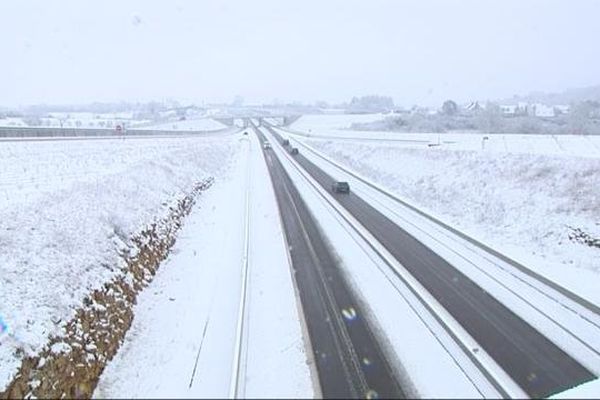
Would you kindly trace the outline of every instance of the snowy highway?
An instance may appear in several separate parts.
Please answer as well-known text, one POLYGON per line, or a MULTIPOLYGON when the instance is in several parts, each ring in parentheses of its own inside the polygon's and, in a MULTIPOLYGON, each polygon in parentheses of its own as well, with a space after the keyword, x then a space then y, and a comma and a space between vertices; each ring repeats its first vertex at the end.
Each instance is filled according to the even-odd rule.
POLYGON ((598 48, 600 1, 439 0, 355 1, 207 1, 29 1, 5 1, 0 16, 2 52, 0 95, 0 399, 42 399, 600 399, 600 55, 598 48))
MULTIPOLYGON (((342 275, 338 265, 319 231, 318 226, 277 157, 265 149, 265 155, 276 193, 285 230, 296 281, 299 289, 315 356, 323 395, 328 398, 349 398, 381 396, 386 398, 406 396, 396 381, 386 359, 367 323, 362 317, 363 313, 342 275)), ((257 130, 262 143, 266 143, 265 137, 257 130)))
MULTIPOLYGON (((14 231, 11 221, 25 221, 17 211, 25 205, 84 190, 108 203, 95 217, 99 226, 110 231, 118 223, 108 199, 123 199, 123 187, 129 187, 128 198, 137 199, 140 191, 160 209, 169 209, 163 195, 181 192, 198 177, 214 176, 214 186, 199 198, 172 250, 149 286, 140 293, 132 313, 135 317, 115 356, 107 362, 94 386, 94 397, 352 397, 426 397, 505 398, 548 397, 600 376, 600 313, 593 301, 556 283, 409 203, 326 154, 299 132, 261 120, 246 119, 247 128, 209 133, 130 138, 38 138, 1 141, 6 170, 0 181, 10 218, 5 218, 6 232, 14 231), (350 194, 331 193, 332 182, 349 181, 350 194), (69 159, 71 163, 55 164, 55 158, 69 159), (14 163, 15 159, 28 159, 28 164, 14 163), (300 154, 290 154, 294 146, 300 154)), ((69 318, 67 307, 77 307, 79 297, 58 298, 47 292, 44 302, 58 309, 36 319, 41 329, 4 312, 13 327, 0 356, 8 360, 17 337, 35 336, 36 349, 43 346, 48 325, 59 335, 61 327, 55 320, 69 318)), ((83 297, 85 286, 106 280, 119 271, 76 273, 84 286, 72 279, 71 252, 56 257, 67 266, 31 275, 28 280, 54 276, 58 285, 73 281, 83 297)), ((62 219, 50 214, 42 222, 32 219, 30 232, 59 230, 53 223, 62 219)), ((85 250, 74 227, 87 224, 65 218, 59 231, 73 231, 72 248, 85 250)), ((91 201, 74 197, 58 209, 65 215, 91 201)), ((18 260, 28 260, 29 254, 15 253, 9 265, 11 276, 19 275, 18 260)), ((7 298, 13 303, 38 300, 33 294, 7 298)), ((19 361, 4 365, 3 376, 10 377, 19 361)), ((42 254, 51 245, 41 241, 32 251, 42 254)), ((12 278, 3 284, 7 293, 20 281, 12 278)), ((131 222, 127 232, 133 232, 140 222, 131 222)), ((38 307, 23 303, 13 309, 38 307)), ((38 290, 39 284, 26 288, 32 293, 38 290)), ((144 218, 150 222, 152 213, 144 211, 144 218)), ((119 200, 119 210, 130 204, 119 200)), ((94 240, 103 243, 99 232, 94 240)))
MULTIPOLYGON (((481 348, 468 349, 475 354, 472 359, 486 360, 482 353, 487 353, 488 360, 479 362, 502 396, 517 396, 525 394, 532 397, 547 396, 595 378, 598 371, 598 345, 596 341, 598 316, 595 310, 588 310, 583 303, 583 323, 590 326, 573 328, 575 333, 562 326, 574 339, 588 348, 582 352, 576 349, 577 357, 573 357, 563 348, 574 349, 555 336, 552 341, 538 330, 539 324, 533 326, 499 301, 496 292, 492 295, 460 271, 356 195, 336 196, 336 200, 362 224, 424 287, 481 348)), ((334 180, 301 154, 293 157, 326 191, 334 180)), ((268 128, 273 138, 281 144, 283 138, 272 129, 268 128)), ((553 317, 546 315, 550 322, 561 325, 553 317)), ((569 307, 579 309, 581 305, 574 302, 569 307)), ((569 304, 570 298, 563 301, 569 304)))

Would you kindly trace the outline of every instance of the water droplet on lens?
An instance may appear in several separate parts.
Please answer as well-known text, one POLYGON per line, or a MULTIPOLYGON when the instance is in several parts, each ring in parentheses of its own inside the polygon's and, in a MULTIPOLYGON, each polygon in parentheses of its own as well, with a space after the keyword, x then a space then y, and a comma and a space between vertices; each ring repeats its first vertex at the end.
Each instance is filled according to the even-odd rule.
POLYGON ((353 307, 349 307, 342 310, 342 315, 343 315, 345 319, 352 321, 352 320, 356 319, 357 315, 356 311, 353 307))
POLYGON ((378 398, 378 394, 375 390, 369 389, 371 390, 368 390, 365 396, 368 399, 376 399, 378 398))

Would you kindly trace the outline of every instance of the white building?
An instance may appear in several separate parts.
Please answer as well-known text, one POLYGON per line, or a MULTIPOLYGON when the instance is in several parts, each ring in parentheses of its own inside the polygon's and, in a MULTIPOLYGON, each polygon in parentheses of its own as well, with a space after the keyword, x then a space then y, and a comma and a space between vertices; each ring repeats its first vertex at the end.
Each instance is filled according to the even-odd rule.
POLYGON ((530 105, 529 110, 528 108, 529 115, 535 116, 538 117, 554 117, 555 115, 554 107, 539 103, 535 103, 535 104, 530 105))
POLYGON ((570 112, 570 106, 568 105, 555 105, 554 107, 555 115, 565 114, 569 114, 570 112))
POLYGON ((519 108, 519 106, 517 105, 500 105, 500 109, 503 115, 508 116, 513 116, 517 115, 519 108))

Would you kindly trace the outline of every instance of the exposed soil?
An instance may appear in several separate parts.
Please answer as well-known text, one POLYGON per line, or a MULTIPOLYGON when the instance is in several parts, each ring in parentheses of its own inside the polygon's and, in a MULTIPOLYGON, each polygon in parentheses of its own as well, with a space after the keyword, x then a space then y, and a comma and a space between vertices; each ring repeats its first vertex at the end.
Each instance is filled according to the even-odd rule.
POLYGON ((37 356, 24 358, 20 367, 14 378, 4 392, 0 392, 0 398, 87 398, 91 397, 105 365, 115 356, 133 320, 133 309, 138 293, 150 283, 161 263, 169 254, 185 216, 189 214, 199 194, 211 186, 214 180, 210 178, 196 184, 189 194, 172 206, 167 217, 151 225, 132 239, 132 250, 122 253, 126 264, 121 274, 85 298, 81 307, 77 309, 75 317, 66 324, 64 335, 50 338, 47 345, 37 356))

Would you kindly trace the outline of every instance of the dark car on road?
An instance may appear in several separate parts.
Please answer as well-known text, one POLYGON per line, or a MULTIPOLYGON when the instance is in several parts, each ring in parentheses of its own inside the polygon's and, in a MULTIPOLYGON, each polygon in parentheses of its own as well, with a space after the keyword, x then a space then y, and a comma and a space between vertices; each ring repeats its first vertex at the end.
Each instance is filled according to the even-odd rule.
POLYGON ((290 143, 288 139, 283 139, 282 144, 285 146, 289 145, 290 143))
POLYGON ((339 181, 332 183, 332 191, 335 193, 344 193, 348 194, 350 191, 350 187, 348 183, 348 182, 339 181))
POLYGON ((294 147, 294 149, 293 147, 290 151, 290 153, 293 155, 297 155, 299 153, 298 149, 294 147))

